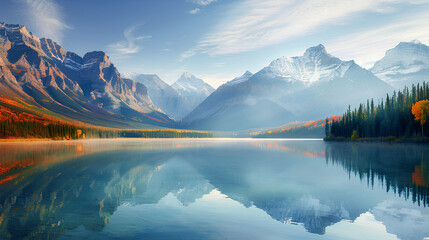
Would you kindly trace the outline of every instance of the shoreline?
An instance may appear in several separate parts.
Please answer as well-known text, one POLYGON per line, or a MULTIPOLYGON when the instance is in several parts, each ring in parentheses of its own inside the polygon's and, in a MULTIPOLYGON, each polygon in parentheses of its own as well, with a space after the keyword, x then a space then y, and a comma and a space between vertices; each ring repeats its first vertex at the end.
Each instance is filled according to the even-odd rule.
POLYGON ((0 139, 0 143, 7 143, 12 142, 10 143, 25 142, 39 142, 56 141, 69 141, 67 140, 59 140, 47 138, 3 138, 5 139, 0 139))
POLYGON ((340 137, 327 137, 323 139, 326 142, 351 142, 370 143, 424 143, 425 144, 429 143, 429 137, 424 137, 404 138, 398 138, 391 136, 390 137, 386 137, 366 138, 361 138, 355 139, 340 137))
POLYGON ((0 139, 0 144, 5 143, 17 143, 40 142, 76 142, 81 141, 102 140, 174 140, 203 140, 205 141, 210 140, 233 141, 323 141, 323 138, 249 138, 232 138, 224 137, 226 138, 219 137, 221 138, 98 138, 76 139, 60 139, 38 138, 16 138, 0 139))
POLYGON ((349 138, 294 138, 251 138, 253 137, 245 138, 232 138, 228 137, 206 138, 194 138, 190 137, 188 138, 97 138, 75 139, 62 139, 40 138, 6 138, 0 139, 0 144, 7 143, 18 143, 41 142, 74 142, 92 140, 173 140, 211 140, 234 141, 313 141, 336 142, 346 142, 369 143, 429 143, 429 137, 421 138, 396 138, 392 137, 372 138, 361 138, 353 140, 349 138))

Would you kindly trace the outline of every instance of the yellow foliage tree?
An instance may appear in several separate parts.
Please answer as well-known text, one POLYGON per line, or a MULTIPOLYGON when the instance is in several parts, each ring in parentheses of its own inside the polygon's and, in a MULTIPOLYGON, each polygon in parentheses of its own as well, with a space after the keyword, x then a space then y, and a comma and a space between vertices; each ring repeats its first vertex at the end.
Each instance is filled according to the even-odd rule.
POLYGON ((429 100, 423 100, 416 102, 412 107, 412 114, 414 115, 415 121, 419 121, 421 125, 422 136, 423 135, 424 135, 423 127, 427 120, 429 116, 429 100))
POLYGON ((353 133, 351 137, 352 140, 355 140, 359 138, 357 130, 353 130, 353 133))

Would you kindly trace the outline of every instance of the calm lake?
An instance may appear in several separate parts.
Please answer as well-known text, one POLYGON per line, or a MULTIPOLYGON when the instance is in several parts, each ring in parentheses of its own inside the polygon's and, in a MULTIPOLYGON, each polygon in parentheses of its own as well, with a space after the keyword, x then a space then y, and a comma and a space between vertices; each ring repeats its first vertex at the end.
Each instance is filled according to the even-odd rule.
POLYGON ((0 143, 0 239, 247 239, 425 239, 429 238, 429 146, 413 144, 327 143, 320 140, 286 140, 206 139, 196 140, 184 139, 138 140, 122 139, 48 142, 0 143))

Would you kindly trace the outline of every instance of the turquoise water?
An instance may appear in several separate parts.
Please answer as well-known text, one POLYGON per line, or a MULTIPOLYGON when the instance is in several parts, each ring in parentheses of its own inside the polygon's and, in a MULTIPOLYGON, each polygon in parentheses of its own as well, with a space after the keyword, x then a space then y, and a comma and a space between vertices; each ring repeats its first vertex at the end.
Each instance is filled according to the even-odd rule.
POLYGON ((359 239, 423 239, 429 236, 429 211, 427 206, 429 183, 429 149, 426 145, 402 144, 326 143, 319 140, 230 140, 226 139, 188 140, 99 140, 25 143, 0 143, 0 239, 359 239))

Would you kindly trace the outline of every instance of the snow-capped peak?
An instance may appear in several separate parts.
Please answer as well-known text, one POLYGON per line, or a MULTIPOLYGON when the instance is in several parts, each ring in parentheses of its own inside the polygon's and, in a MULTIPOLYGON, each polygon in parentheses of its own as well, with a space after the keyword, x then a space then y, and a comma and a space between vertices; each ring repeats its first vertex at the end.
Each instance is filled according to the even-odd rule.
POLYGON ((181 76, 172 86, 175 90, 182 93, 183 95, 186 91, 187 93, 194 92, 202 92, 207 96, 211 94, 214 90, 210 85, 206 83, 201 79, 198 78, 194 76, 190 73, 188 72, 184 72, 181 76))
POLYGON ((417 39, 413 39, 415 40, 410 41, 410 43, 417 44, 422 44, 422 42, 417 39))
POLYGON ((319 44, 319 45, 312 47, 309 48, 305 51, 304 56, 304 57, 308 58, 311 57, 320 56, 322 54, 327 54, 327 52, 325 46, 323 44, 319 44))
POLYGON ((176 85, 176 83, 182 87, 186 89, 186 88, 191 89, 197 88, 197 87, 202 85, 206 83, 201 79, 198 78, 194 76, 190 73, 188 72, 184 72, 181 76, 175 83, 176 85))
POLYGON ((181 76, 180 78, 183 79, 190 79, 194 77, 191 73, 187 72, 184 72, 181 76))
POLYGON ((375 63, 373 67, 370 69, 376 76, 397 88, 403 88, 405 85, 416 84, 426 79, 427 73, 426 73, 429 69, 429 47, 417 40, 414 40, 409 42, 401 42, 394 48, 387 50, 384 57, 375 63))
POLYGON ((274 60, 270 64, 265 70, 272 75, 284 78, 287 81, 292 82, 297 81, 302 82, 307 85, 323 80, 330 80, 337 76, 342 75, 345 73, 353 62, 344 62, 337 58, 327 53, 326 48, 321 44, 314 47, 308 48, 305 52, 303 56, 289 57, 285 57, 274 60))
MULTIPOLYGON (((400 42, 395 48, 387 50, 385 56, 380 60, 375 63, 371 70, 376 74, 385 73, 384 75, 390 74, 386 72, 398 71, 402 71, 402 73, 408 72, 416 72, 424 68, 429 68, 429 47, 417 40, 414 40, 410 42, 400 42)), ((385 79, 385 76, 381 77, 385 79)))

